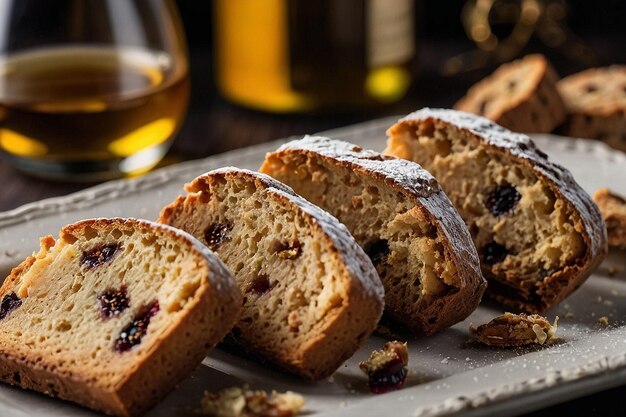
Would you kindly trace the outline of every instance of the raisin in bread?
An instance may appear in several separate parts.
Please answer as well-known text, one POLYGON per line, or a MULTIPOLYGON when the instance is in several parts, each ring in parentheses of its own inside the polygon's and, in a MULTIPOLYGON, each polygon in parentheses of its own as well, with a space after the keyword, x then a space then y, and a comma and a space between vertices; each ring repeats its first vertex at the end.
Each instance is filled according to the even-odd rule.
POLYGON ((486 284, 480 270, 478 255, 465 225, 434 177, 413 162, 385 156, 373 151, 364 150, 353 144, 320 137, 308 137, 281 146, 276 152, 268 154, 260 170, 289 185, 300 195, 334 215, 346 226, 374 263, 385 289, 385 309, 388 315, 404 324, 416 333, 432 334, 466 318, 478 305, 486 284))
POLYGON ((543 55, 534 54, 501 66, 492 74, 471 87, 465 96, 455 104, 454 109, 465 111, 484 116, 509 129, 520 132, 530 132, 545 133, 550 132, 565 120, 565 108, 562 100, 558 93, 556 84, 559 79, 558 75, 543 55))
POLYGON ((612 192, 605 188, 595 191, 593 198, 599 208, 605 221, 608 235, 608 242, 610 246, 621 247, 626 248, 626 199, 612 192))
POLYGON ((298 196, 288 187, 263 174, 235 168, 225 168, 204 174, 185 186, 188 195, 180 197, 162 211, 159 221, 185 230, 197 237, 215 251, 233 272, 244 297, 242 317, 231 333, 235 343, 252 354, 273 362, 285 369, 310 379, 319 379, 329 376, 349 357, 353 354, 375 328, 383 309, 383 289, 371 261, 356 243, 345 227, 332 216, 298 196))
POLYGON ((241 296, 232 276, 218 258, 191 236, 167 226, 141 220, 116 218, 86 220, 63 227, 57 242, 50 236, 42 238, 39 252, 26 260, 13 270, 0 289, 0 378, 6 382, 68 400, 105 413, 123 416, 140 414, 150 408, 200 363, 205 356, 227 333, 238 318, 241 308, 241 296))
POLYGON ((478 249, 484 274, 490 281, 487 292, 497 300, 514 309, 533 313, 542 312, 564 298, 578 287, 601 261, 607 252, 606 230, 598 209, 586 192, 577 184, 568 170, 551 162, 526 135, 512 133, 484 118, 467 113, 449 110, 423 109, 404 118, 388 130, 388 146, 384 153, 416 161, 437 178, 466 223, 478 249))
POLYGON ((615 148, 626 152, 626 65, 591 69, 574 74, 563 79, 558 84, 558 89, 564 101, 568 114, 567 120, 562 132, 568 136, 597 139, 602 141, 615 148))

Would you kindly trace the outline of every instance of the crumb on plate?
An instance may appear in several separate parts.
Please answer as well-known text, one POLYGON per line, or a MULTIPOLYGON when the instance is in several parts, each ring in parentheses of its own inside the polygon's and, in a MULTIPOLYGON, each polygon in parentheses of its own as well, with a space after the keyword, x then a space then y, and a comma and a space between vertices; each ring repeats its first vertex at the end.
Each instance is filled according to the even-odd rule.
POLYGON ((359 363, 359 367, 368 377, 368 382, 370 389, 373 393, 383 393, 400 388, 403 384, 408 372, 408 351, 406 342, 390 341, 385 344, 382 350, 377 350, 373 351, 368 359, 359 363))
POLYGON ((278 393, 273 391, 269 394, 263 390, 251 390, 246 387, 230 387, 214 393, 210 392, 205 392, 201 402, 201 412, 212 417, 291 417, 299 414, 305 402, 304 398, 299 394, 289 391, 282 393, 278 393))
POLYGON ((480 343, 490 346, 508 347, 534 344, 542 345, 554 338, 557 329, 558 315, 552 324, 544 317, 537 315, 515 314, 507 312, 502 315, 495 318, 489 322, 478 327, 470 326, 470 331, 480 343))

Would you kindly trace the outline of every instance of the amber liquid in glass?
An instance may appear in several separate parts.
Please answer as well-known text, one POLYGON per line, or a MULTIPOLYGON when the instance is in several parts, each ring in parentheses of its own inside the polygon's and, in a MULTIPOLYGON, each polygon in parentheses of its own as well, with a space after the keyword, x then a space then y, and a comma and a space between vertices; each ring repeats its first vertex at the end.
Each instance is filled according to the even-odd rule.
POLYGON ((170 142, 182 123, 188 102, 189 88, 186 68, 175 68, 172 57, 166 54, 141 48, 77 47, 62 47, 27 51, 0 58, 0 150, 14 160, 18 168, 46 175, 66 177, 68 173, 86 180, 99 179, 98 175, 114 176, 135 174, 153 167, 166 152, 170 142))

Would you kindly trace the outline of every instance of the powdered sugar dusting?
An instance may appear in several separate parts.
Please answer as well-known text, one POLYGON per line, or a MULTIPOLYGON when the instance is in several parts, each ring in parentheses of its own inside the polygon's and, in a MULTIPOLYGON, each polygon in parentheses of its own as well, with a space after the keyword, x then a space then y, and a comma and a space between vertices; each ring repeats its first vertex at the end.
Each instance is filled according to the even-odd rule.
POLYGON ((424 197, 441 191, 441 187, 434 177, 417 163, 383 155, 371 150, 364 150, 359 146, 347 142, 334 140, 318 136, 305 136, 304 139, 292 141, 280 147, 276 152, 292 150, 300 150, 317 153, 324 156, 343 162, 359 166, 368 171, 376 173, 385 178, 387 182, 395 183, 405 190, 409 191, 416 196, 424 197))

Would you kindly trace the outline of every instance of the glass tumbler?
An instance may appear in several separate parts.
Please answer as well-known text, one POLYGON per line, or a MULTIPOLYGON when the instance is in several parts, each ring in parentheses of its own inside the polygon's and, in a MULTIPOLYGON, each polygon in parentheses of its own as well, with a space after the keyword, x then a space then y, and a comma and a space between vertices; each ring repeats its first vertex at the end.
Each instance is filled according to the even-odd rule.
POLYGON ((168 150, 185 116, 189 97, 188 60, 183 32, 175 4, 169 0, 0 0, 0 153, 21 171, 41 177, 74 181, 93 181, 140 174, 154 167, 168 150))

